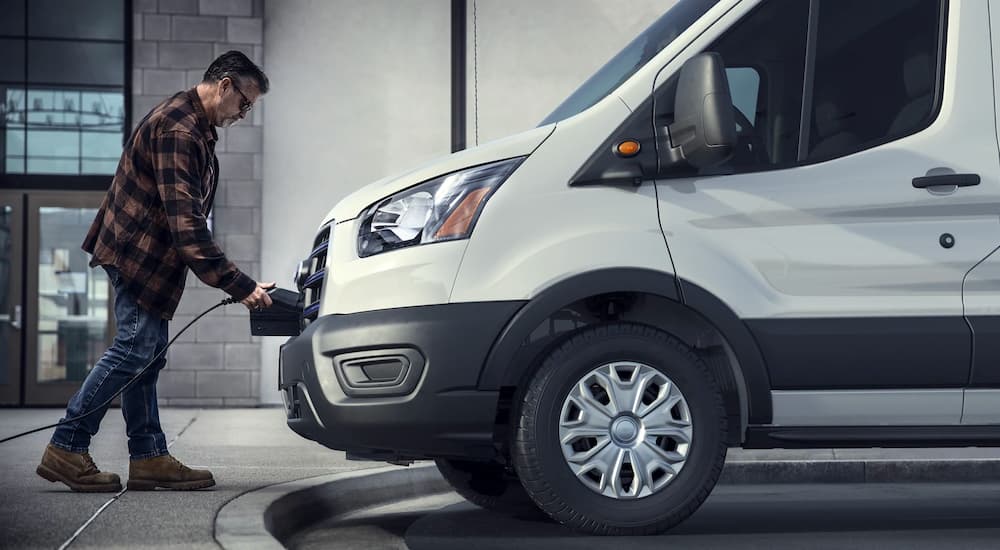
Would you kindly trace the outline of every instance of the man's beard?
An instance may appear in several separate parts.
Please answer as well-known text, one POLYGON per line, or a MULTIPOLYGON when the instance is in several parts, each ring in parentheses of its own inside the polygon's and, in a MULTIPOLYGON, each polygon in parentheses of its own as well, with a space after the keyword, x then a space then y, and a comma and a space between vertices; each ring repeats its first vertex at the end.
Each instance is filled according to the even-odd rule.
POLYGON ((228 128, 236 124, 240 119, 236 117, 232 117, 234 118, 228 118, 223 120, 220 125, 223 128, 228 128))

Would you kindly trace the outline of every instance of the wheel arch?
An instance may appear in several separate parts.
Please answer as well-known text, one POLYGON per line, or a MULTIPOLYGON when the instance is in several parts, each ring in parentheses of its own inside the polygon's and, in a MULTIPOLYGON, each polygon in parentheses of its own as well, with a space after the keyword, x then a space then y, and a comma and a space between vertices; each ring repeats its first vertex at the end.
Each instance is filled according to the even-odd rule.
POLYGON ((519 388, 523 388, 545 357, 554 347, 577 331, 601 322, 626 321, 649 325, 675 336, 696 352, 709 367, 723 392, 729 423, 730 444, 736 446, 742 443, 748 424, 769 424, 772 415, 769 379, 760 350, 746 326, 720 299, 698 286, 667 273, 637 268, 609 268, 572 276, 541 291, 516 313, 501 332, 488 355, 478 383, 479 389, 500 390, 494 438, 498 446, 505 447, 509 437, 513 410, 519 388))

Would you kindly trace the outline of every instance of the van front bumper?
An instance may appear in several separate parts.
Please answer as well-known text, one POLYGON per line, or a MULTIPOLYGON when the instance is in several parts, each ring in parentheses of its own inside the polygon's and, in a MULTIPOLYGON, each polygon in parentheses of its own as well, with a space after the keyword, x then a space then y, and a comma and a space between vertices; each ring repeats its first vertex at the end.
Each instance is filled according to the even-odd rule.
POLYGON ((280 348, 279 385, 285 404, 288 425, 299 435, 358 457, 393 460, 445 457, 493 458, 496 452, 493 437, 499 395, 497 391, 479 391, 476 385, 489 350, 506 325, 524 302, 510 301, 435 305, 321 316, 298 336, 290 339, 280 348))

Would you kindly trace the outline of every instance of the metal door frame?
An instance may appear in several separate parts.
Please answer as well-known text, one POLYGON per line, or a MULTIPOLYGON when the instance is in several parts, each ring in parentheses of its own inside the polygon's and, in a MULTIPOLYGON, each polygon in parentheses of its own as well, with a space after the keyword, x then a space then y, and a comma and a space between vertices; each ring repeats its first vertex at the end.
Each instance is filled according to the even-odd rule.
POLYGON ((22 273, 24 268, 23 261, 24 220, 25 208, 24 194, 20 191, 0 190, 0 206, 7 205, 13 206, 13 214, 11 222, 10 249, 11 264, 8 285, 10 311, 0 311, 0 324, 16 324, 12 333, 10 350, 6 356, 0 357, 0 369, 6 369, 7 383, 0 385, 0 405, 20 405, 22 398, 22 373, 24 369, 24 357, 22 352, 24 348, 24 293, 22 273), (20 312, 15 311, 19 306, 20 312))
MULTIPOLYGON (((25 205, 27 224, 26 250, 23 256, 27 263, 24 312, 24 366, 23 370, 24 390, 23 404, 31 405, 65 406, 74 393, 79 389, 80 381, 60 381, 40 383, 37 381, 38 355, 38 309, 39 275, 38 271, 40 234, 40 207, 80 208, 98 208, 106 193, 85 191, 81 192, 30 191, 25 193, 26 197, 25 205)), ((106 333, 106 344, 110 345, 114 334, 113 293, 109 293, 109 312, 106 333)), ((79 237, 81 245, 86 235, 82 232, 79 237)))

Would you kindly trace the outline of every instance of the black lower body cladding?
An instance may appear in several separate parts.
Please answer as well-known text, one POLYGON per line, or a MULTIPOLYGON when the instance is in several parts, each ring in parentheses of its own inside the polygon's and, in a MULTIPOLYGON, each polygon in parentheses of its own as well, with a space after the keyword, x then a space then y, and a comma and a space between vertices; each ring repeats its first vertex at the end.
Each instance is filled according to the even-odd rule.
POLYGON ((524 302, 507 301, 434 305, 322 316, 280 348, 279 385, 285 400, 289 426, 297 433, 333 449, 371 458, 477 457, 490 458, 495 454, 492 438, 498 399, 497 391, 478 391, 476 385, 486 357, 500 332, 524 302))

